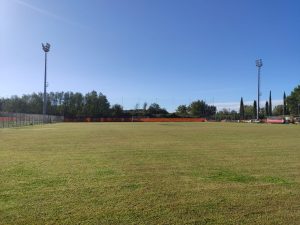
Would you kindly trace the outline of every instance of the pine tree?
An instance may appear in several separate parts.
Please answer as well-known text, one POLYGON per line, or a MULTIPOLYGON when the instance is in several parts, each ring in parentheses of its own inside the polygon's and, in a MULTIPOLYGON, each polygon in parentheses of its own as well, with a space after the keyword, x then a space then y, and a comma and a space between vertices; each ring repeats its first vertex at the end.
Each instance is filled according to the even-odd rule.
POLYGON ((253 116, 255 120, 257 117, 257 104, 256 100, 254 100, 253 105, 253 116))
POLYGON ((270 90, 269 101, 269 116, 272 116, 272 97, 271 92, 270 90))
POLYGON ((245 111, 244 108, 243 98, 241 98, 240 105, 240 119, 243 120, 244 120, 245 111))

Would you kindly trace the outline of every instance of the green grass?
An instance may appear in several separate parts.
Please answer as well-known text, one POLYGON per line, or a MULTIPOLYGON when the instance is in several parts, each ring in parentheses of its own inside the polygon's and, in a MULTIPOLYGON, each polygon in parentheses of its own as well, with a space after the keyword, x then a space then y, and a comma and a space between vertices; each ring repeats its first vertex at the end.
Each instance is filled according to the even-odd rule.
POLYGON ((0 129, 0 224, 157 224, 296 224, 300 224, 300 126, 290 125, 240 124, 218 123, 67 123, 60 124, 20 128, 0 129))

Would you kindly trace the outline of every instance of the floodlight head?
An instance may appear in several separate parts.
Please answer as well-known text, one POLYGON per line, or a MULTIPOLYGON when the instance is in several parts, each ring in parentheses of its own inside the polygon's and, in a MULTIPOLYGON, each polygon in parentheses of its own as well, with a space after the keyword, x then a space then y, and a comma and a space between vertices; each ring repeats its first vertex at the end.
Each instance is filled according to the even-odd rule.
POLYGON ((42 47, 45 53, 46 51, 46 53, 49 52, 50 48, 50 44, 49 43, 43 44, 42 42, 42 47))
POLYGON ((263 66, 262 59, 258 59, 257 61, 256 59, 256 66, 258 67, 262 67, 263 66))

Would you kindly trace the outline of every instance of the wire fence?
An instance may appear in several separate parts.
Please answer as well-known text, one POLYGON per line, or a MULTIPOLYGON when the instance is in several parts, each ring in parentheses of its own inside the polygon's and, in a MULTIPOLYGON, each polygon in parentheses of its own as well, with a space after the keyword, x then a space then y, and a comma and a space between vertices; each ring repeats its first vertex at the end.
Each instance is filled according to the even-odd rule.
POLYGON ((34 114, 14 113, 0 112, 0 128, 18 127, 25 126, 35 125, 51 123, 55 123, 62 122, 64 121, 64 117, 62 116, 44 115, 40 114, 34 114))

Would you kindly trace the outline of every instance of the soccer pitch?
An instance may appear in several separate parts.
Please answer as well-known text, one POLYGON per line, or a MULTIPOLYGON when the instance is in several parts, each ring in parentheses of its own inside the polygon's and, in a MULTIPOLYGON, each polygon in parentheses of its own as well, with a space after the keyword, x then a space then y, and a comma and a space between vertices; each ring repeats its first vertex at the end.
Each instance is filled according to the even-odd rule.
POLYGON ((219 123, 64 123, 51 125, 6 129, 0 129, 0 224, 156 224, 300 224, 300 126, 291 125, 243 124, 219 123))

